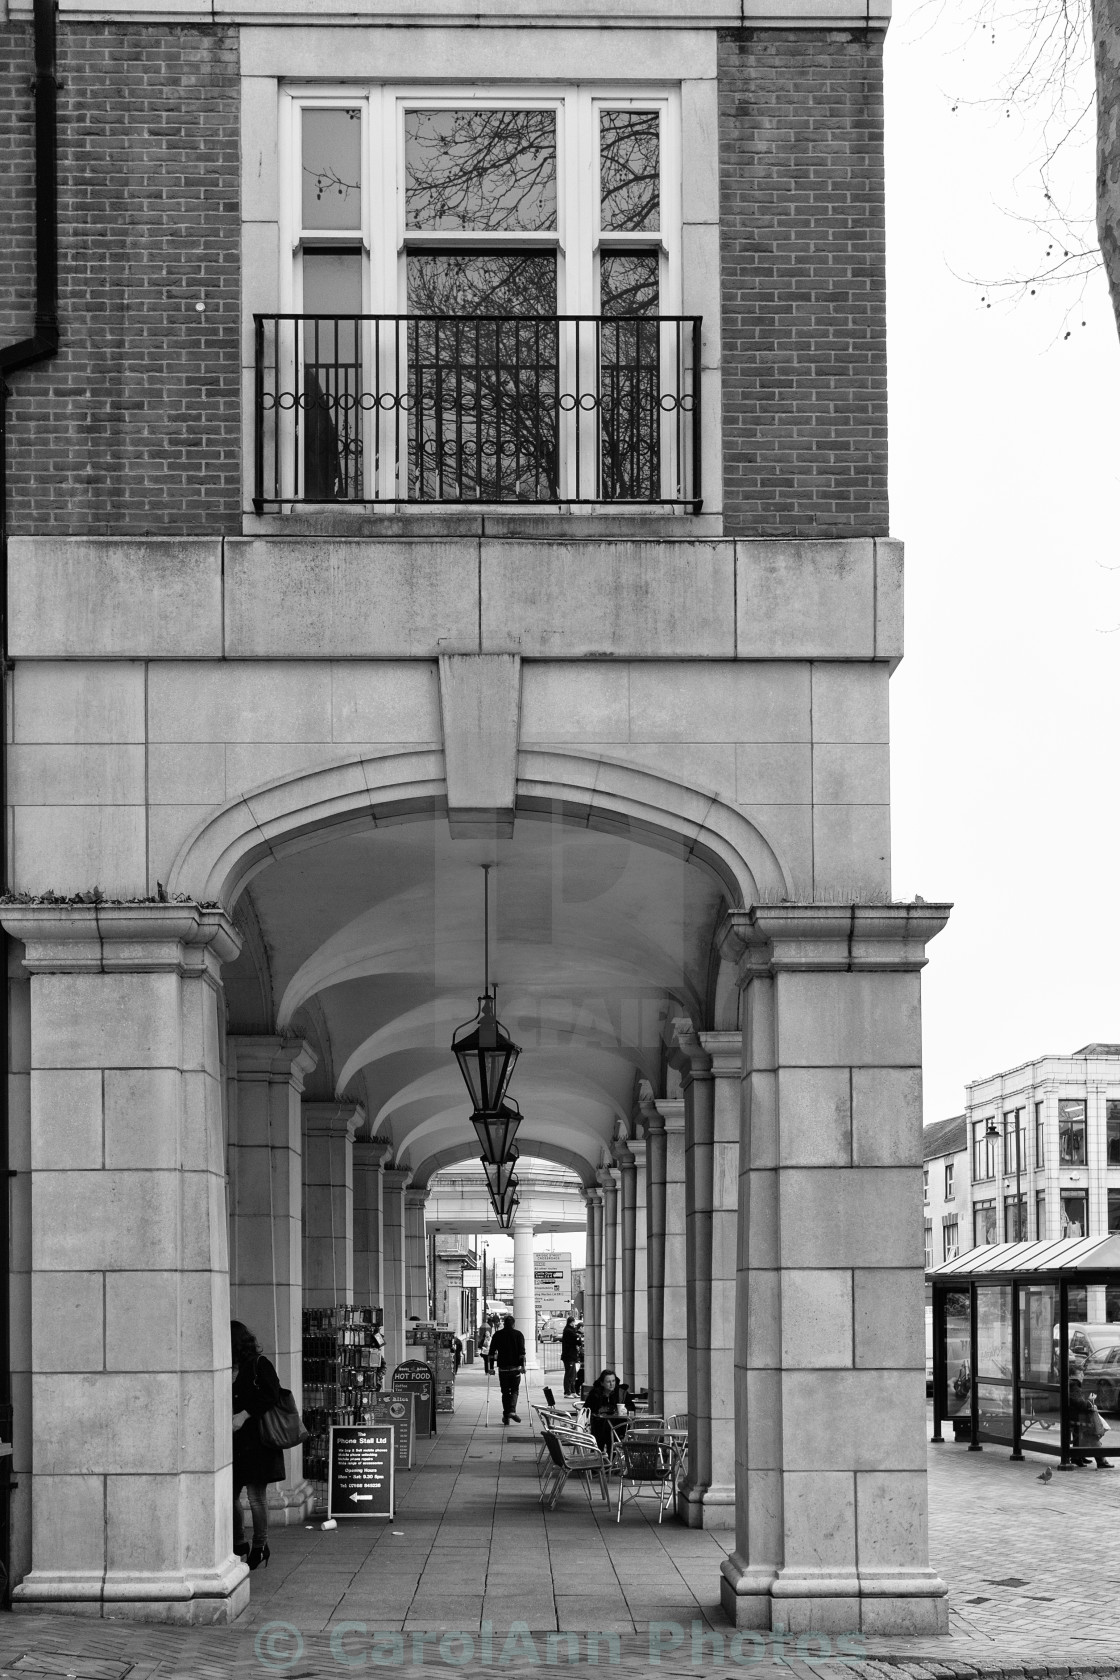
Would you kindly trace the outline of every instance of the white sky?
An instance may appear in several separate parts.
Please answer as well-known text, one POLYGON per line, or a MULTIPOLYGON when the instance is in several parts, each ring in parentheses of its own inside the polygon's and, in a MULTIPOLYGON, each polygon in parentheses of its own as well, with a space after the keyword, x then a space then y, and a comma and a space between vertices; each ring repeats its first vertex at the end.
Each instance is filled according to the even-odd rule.
MULTIPOLYGON (((973 29, 963 0, 902 0, 887 38, 887 121, 892 533, 907 543, 906 658, 892 682, 894 895, 955 902, 949 928, 933 942, 923 979, 926 1122, 962 1111, 964 1082, 1096 1039, 1120 1041, 1116 859, 1118 826, 1117 696, 1120 673, 1120 548, 1116 510, 1120 476, 1120 349, 1102 278, 986 309, 970 280, 1029 272, 1047 243, 1027 218, 1037 203, 1040 113, 980 108, 971 99, 997 90, 1012 47, 1001 28, 994 44, 973 29)), ((1068 178, 1091 214, 1092 153, 1070 149, 1068 178)))

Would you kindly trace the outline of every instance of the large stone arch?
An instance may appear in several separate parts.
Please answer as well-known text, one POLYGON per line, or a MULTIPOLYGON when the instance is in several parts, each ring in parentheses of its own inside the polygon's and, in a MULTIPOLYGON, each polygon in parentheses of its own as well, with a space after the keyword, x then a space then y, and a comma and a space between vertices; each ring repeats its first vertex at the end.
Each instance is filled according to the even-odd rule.
MULTIPOLYGON (((395 824, 446 809, 445 764, 440 750, 371 756, 268 782, 235 797, 203 820, 184 841, 169 874, 168 893, 231 908, 254 875, 278 857, 317 844, 327 836, 350 830, 395 824)), ((588 827, 627 834, 645 844, 664 847, 707 864, 724 883, 734 907, 789 898, 793 893, 792 874, 774 844, 736 809, 710 793, 630 765, 567 753, 524 750, 518 752, 516 809, 525 816, 561 814, 588 827)))

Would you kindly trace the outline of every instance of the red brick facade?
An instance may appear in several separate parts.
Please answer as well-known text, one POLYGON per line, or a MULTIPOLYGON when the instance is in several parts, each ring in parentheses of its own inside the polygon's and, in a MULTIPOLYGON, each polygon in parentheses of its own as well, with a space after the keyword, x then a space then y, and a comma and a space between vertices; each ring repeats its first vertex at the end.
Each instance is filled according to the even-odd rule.
POLYGON ((879 32, 750 29, 721 33, 719 47, 724 478, 726 528, 731 535, 880 536, 888 531, 882 36, 879 32))
MULTIPOLYGON (((11 533, 186 534, 238 530, 240 498, 239 251, 239 98, 236 29, 85 25, 59 24, 60 350, 55 360, 12 376, 9 412, 9 529, 11 533)), ((33 310, 33 161, 32 42, 30 24, 10 24, 0 35, 13 68, 0 89, 0 151, 4 201, 16 208, 16 238, 3 241, 4 343, 31 333, 33 310)))

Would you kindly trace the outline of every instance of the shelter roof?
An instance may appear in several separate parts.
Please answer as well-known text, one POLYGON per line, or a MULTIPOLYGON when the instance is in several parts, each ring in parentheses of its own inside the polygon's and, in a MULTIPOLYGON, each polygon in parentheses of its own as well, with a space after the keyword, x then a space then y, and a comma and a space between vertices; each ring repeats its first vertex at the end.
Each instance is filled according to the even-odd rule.
POLYGON ((1018 1243, 981 1245, 926 1272, 927 1281, 943 1282, 1001 1278, 1026 1275, 1034 1277, 1077 1277, 1087 1273, 1120 1272, 1120 1235, 1111 1235, 1018 1243))

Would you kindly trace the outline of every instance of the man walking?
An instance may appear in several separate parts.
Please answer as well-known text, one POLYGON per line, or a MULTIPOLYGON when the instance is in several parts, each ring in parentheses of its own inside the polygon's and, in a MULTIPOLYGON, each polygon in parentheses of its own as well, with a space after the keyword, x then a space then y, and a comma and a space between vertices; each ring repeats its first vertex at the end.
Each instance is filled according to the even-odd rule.
POLYGON ((526 1353, 524 1337, 515 1327, 513 1315, 505 1315, 502 1328, 492 1338, 489 1349, 492 1367, 497 1369, 502 1396, 503 1424, 521 1421, 515 1410, 519 1394, 521 1375, 525 1369, 526 1353))
POLYGON ((580 1390, 579 1377, 579 1369, 581 1362, 581 1350, 579 1333, 576 1327, 574 1315, 569 1314, 561 1337, 561 1354, 564 1371, 564 1396, 578 1395, 580 1390))

